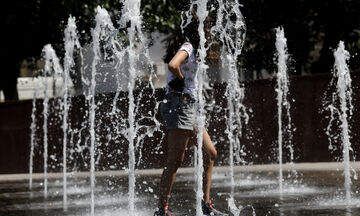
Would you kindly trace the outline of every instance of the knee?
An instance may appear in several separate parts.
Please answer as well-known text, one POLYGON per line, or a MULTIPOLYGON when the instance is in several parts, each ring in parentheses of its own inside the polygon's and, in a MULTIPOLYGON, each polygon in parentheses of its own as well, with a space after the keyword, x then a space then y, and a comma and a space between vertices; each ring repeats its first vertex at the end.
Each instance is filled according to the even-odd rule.
POLYGON ((176 171, 181 165, 184 159, 184 155, 181 155, 181 156, 174 158, 168 158, 167 162, 167 166, 166 166, 169 171, 176 171))
POLYGON ((210 160, 216 160, 217 158, 217 153, 216 149, 211 150, 209 153, 208 152, 210 160))

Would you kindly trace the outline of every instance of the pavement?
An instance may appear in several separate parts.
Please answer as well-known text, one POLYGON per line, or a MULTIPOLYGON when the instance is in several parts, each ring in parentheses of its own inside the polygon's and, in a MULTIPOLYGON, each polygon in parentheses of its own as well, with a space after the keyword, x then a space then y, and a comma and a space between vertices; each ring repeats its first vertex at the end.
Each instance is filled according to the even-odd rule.
MULTIPOLYGON (((283 164, 283 170, 285 171, 293 169, 299 171, 343 171, 345 165, 341 162, 318 162, 314 163, 305 163, 283 164)), ((267 164, 263 165, 256 165, 234 166, 234 172, 255 172, 272 171, 274 172, 279 170, 279 164, 267 164)), ((23 181, 29 179, 29 175, 28 172, 23 174, 0 174, 0 182, 19 181, 23 181)), ((103 177, 110 176, 119 177, 128 176, 128 172, 124 170, 110 170, 108 171, 96 171, 96 177, 103 177)), ((135 174, 139 176, 144 176, 161 175, 163 169, 145 169, 143 170, 136 170, 135 174)), ((67 173, 71 177, 89 177, 91 173, 87 172, 77 172, 73 173, 67 173)), ((179 168, 177 174, 189 174, 194 173, 194 168, 179 168)), ((48 173, 47 175, 48 179, 55 179, 62 178, 63 174, 62 172, 60 173, 48 173)), ((213 169, 214 173, 221 171, 230 171, 230 166, 218 166, 213 169)), ((44 178, 44 173, 33 173, 32 177, 35 180, 39 180, 44 178)), ((351 167, 356 171, 360 171, 360 162, 351 162, 351 167)))

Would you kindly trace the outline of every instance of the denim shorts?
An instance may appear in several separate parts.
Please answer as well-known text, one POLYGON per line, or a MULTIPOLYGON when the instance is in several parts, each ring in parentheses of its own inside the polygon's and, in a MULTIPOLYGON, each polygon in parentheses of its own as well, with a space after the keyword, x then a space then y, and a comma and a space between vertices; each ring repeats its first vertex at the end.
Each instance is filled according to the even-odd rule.
POLYGON ((165 98, 160 105, 160 110, 162 117, 164 125, 165 123, 166 130, 180 129, 193 131, 195 123, 195 100, 188 97, 184 97, 180 95, 168 94, 165 98))

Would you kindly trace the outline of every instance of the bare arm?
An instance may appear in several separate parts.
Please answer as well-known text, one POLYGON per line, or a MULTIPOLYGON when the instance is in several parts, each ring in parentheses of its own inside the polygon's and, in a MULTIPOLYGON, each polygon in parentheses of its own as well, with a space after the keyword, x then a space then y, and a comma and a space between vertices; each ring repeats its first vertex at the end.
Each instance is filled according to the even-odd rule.
POLYGON ((178 51, 169 63, 168 66, 168 68, 173 75, 178 78, 183 79, 184 79, 184 77, 180 70, 180 66, 183 61, 188 57, 188 53, 186 51, 182 50, 181 50, 179 51, 178 51))

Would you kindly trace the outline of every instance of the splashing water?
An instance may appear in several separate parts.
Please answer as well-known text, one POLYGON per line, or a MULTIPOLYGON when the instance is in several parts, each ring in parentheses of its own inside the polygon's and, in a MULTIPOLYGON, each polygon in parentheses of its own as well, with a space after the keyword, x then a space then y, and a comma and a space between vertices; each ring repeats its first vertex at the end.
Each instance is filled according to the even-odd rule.
POLYGON ((34 150, 36 143, 35 137, 36 127, 36 104, 37 99, 38 95, 39 88, 39 84, 37 84, 35 88, 34 95, 33 94, 32 108, 31 119, 30 132, 31 130, 30 137, 30 148, 29 167, 29 189, 32 190, 33 182, 33 164, 34 150))
POLYGON ((101 47, 100 42, 106 40, 107 36, 108 35, 113 33, 115 29, 113 25, 109 15, 107 11, 99 6, 97 8, 97 13, 95 17, 96 25, 94 29, 92 29, 92 37, 93 53, 94 55, 92 63, 91 72, 91 76, 89 100, 90 100, 89 107, 90 136, 90 144, 91 142, 90 151, 90 170, 91 192, 91 215, 94 215, 95 197, 94 193, 95 187, 95 151, 96 145, 95 141, 96 137, 95 130, 95 114, 96 110, 95 99, 96 76, 97 68, 96 68, 100 61, 101 51, 101 47))
MULTIPOLYGON (((241 52, 243 45, 246 29, 243 17, 240 11, 240 4, 236 2, 219 1, 219 8, 217 12, 217 20, 216 25, 211 29, 211 33, 219 38, 223 44, 223 52, 226 57, 222 58, 223 66, 227 65, 231 77, 229 80, 226 92, 228 100, 228 108, 229 112, 227 133, 230 141, 230 163, 232 167, 231 172, 231 177, 232 185, 234 185, 234 179, 233 166, 234 152, 238 162, 242 161, 240 155, 241 148, 239 138, 241 137, 242 119, 243 117, 247 123, 248 117, 242 102, 244 95, 244 88, 239 84, 239 80, 237 66, 237 59, 241 52), (236 16, 235 21, 227 21, 236 16)), ((205 47, 206 41, 204 27, 204 22, 208 15, 207 5, 207 1, 194 1, 186 14, 187 20, 182 20, 182 29, 193 19, 191 14, 196 4, 197 8, 197 16, 199 20, 199 25, 198 32, 200 36, 199 62, 197 74, 197 78, 199 83, 198 94, 198 109, 197 128, 203 128, 206 120, 202 118, 205 116, 204 109, 205 101, 203 93, 204 89, 209 88, 206 71, 208 67, 205 62, 206 55, 209 45, 205 47)), ((202 215, 201 204, 203 196, 202 186, 203 182, 202 176, 203 172, 202 147, 203 138, 202 131, 199 129, 197 139, 197 151, 195 165, 195 177, 197 185, 196 195, 197 201, 196 209, 197 215, 202 215)), ((234 188, 232 186, 232 196, 234 188)))
POLYGON ((65 45, 64 71, 63 76, 63 93, 64 91, 63 100, 63 199, 64 207, 66 210, 67 202, 67 145, 68 139, 67 141, 68 125, 68 113, 70 104, 68 99, 69 95, 68 82, 70 73, 75 65, 73 53, 74 54, 74 48, 81 49, 80 43, 78 38, 76 25, 74 17, 70 16, 68 20, 67 26, 64 33, 65 33, 64 43, 65 45))
MULTIPOLYGON (((290 104, 288 100, 289 90, 289 81, 287 73, 287 62, 288 58, 286 38, 285 37, 283 28, 279 27, 280 28, 276 28, 276 38, 277 60, 277 84, 275 90, 277 94, 278 115, 278 151, 279 173, 279 191, 282 196, 283 190, 283 180, 284 182, 283 174, 283 147, 284 143, 283 139, 284 135, 283 128, 283 109, 287 110, 286 111, 286 115, 288 124, 287 127, 287 131, 285 131, 289 133, 289 142, 291 139, 291 127, 290 108, 290 104)), ((291 164, 294 158, 293 153, 293 149, 290 141, 288 146, 290 153, 291 164)))
MULTIPOLYGON (((95 20, 96 24, 92 31, 92 55, 90 75, 84 74, 83 61, 81 65, 81 80, 84 87, 85 103, 88 107, 85 116, 89 119, 81 121, 81 129, 71 129, 69 122, 69 116, 71 101, 68 82, 69 76, 75 67, 74 52, 80 51, 81 62, 83 59, 82 51, 77 34, 75 18, 69 17, 64 39, 65 45, 64 72, 61 67, 54 51, 50 45, 44 46, 44 57, 46 61, 43 88, 45 93, 43 114, 44 118, 44 195, 47 196, 48 139, 47 135, 48 115, 48 107, 49 99, 47 94, 48 84, 48 76, 52 75, 55 81, 61 74, 63 78, 63 91, 64 95, 62 103, 63 111, 62 127, 64 136, 63 143, 63 201, 65 211, 67 207, 67 160, 69 156, 73 159, 73 152, 79 153, 85 163, 87 157, 83 151, 88 148, 88 140, 90 140, 90 169, 91 215, 95 214, 95 167, 102 155, 100 136, 97 135, 96 125, 105 123, 103 118, 121 118, 116 105, 121 88, 121 76, 127 80, 127 86, 129 103, 128 118, 123 118, 119 121, 106 125, 108 133, 107 140, 116 142, 119 137, 126 137, 129 143, 129 167, 128 171, 129 179, 129 200, 128 204, 130 215, 135 215, 135 148, 141 149, 146 137, 151 137, 156 131, 160 131, 160 123, 155 117, 160 104, 156 103, 153 112, 142 113, 140 101, 145 94, 142 90, 135 100, 134 93, 136 81, 142 82, 140 74, 136 71, 150 71, 147 86, 153 91, 145 93, 149 97, 155 97, 155 92, 152 80, 154 73, 147 46, 147 40, 141 29, 140 1, 124 1, 123 15, 119 21, 120 31, 114 27, 107 11, 98 5, 95 20), (102 60, 109 60, 117 71, 123 71, 124 66, 128 67, 128 78, 125 73, 115 73, 117 85, 116 94, 112 104, 111 112, 101 114, 101 118, 97 118, 98 110, 103 101, 95 101, 97 83, 101 74, 99 69, 102 65, 102 60), (69 149, 70 155, 68 156, 67 143, 73 143, 75 134, 79 136, 76 144, 74 144, 75 149, 69 149), (136 121, 148 122, 152 122, 151 126, 136 122, 136 121), (136 120, 136 113, 141 113, 140 117, 136 120), (89 127, 89 135, 84 132, 89 127), (123 33, 127 39, 118 35, 123 33), (67 133, 71 135, 70 140, 67 133), (83 133, 85 139, 81 138, 83 133)), ((32 147, 35 147, 35 132, 36 124, 35 117, 36 105, 33 109, 32 136, 32 147)), ((31 166, 30 170, 32 175, 32 166, 33 150, 31 150, 30 161, 31 166)), ((31 177, 29 183, 30 188, 33 182, 31 177)), ((34 96, 33 104, 37 103, 34 96)), ((141 154, 137 162, 141 161, 141 154)))
POLYGON ((129 125, 127 139, 128 137, 129 147, 128 151, 129 159, 129 166, 128 170, 129 176, 129 186, 128 199, 129 201, 128 206, 130 214, 132 216, 134 215, 135 207, 135 185, 136 181, 135 176, 135 146, 134 141, 136 133, 134 124, 135 120, 134 111, 135 107, 133 91, 135 86, 136 71, 135 66, 136 55, 135 54, 135 37, 136 31, 140 23, 138 18, 140 10, 140 2, 138 1, 134 2, 126 1, 123 10, 123 19, 119 22, 125 25, 130 19, 134 19, 134 22, 131 22, 128 32, 129 41, 130 45, 128 47, 129 66, 129 72, 128 93, 129 102, 128 115, 128 121, 129 125))
MULTIPOLYGON (((123 59, 129 58, 129 80, 127 84, 129 102, 128 119, 124 118, 122 122, 111 125, 115 128, 126 127, 126 129, 115 132, 127 137, 129 144, 129 193, 128 206, 130 215, 136 215, 135 208, 136 195, 135 190, 135 168, 136 163, 135 156, 136 148, 141 148, 141 141, 145 136, 149 136, 160 127, 158 122, 151 118, 157 125, 144 133, 138 129, 143 129, 147 126, 141 126, 136 115, 139 110, 139 106, 136 102, 137 98, 133 93, 138 76, 136 66, 140 51, 145 49, 144 36, 141 31, 140 1, 129 1, 124 2, 124 15, 120 22, 120 28, 126 28, 129 44, 124 48, 116 40, 118 31, 114 28, 106 11, 98 6, 96 24, 92 32, 94 57, 92 65, 91 87, 86 96, 89 106, 89 116, 91 148, 91 214, 94 215, 95 163, 97 151, 99 147, 98 137, 95 128, 99 120, 96 117, 98 103, 95 100, 96 77, 99 73, 98 67, 102 58, 104 45, 112 50, 118 63, 116 67, 120 69, 123 59)), ((219 35, 223 44, 223 62, 228 68, 230 76, 226 90, 227 102, 227 135, 230 142, 231 188, 232 197, 228 201, 231 212, 235 215, 240 215, 242 209, 252 206, 237 207, 234 197, 234 164, 244 162, 242 158, 242 148, 240 142, 242 123, 243 118, 247 123, 248 116, 242 102, 244 95, 244 88, 239 83, 239 78, 237 72, 237 59, 240 54, 243 43, 244 32, 235 30, 243 29, 245 25, 240 19, 229 22, 234 14, 241 14, 237 2, 220 1, 220 8, 226 8, 226 12, 217 15, 226 23, 220 23, 221 30, 214 31, 219 35)), ((344 155, 346 200, 351 200, 351 185, 349 160, 349 153, 352 149, 350 143, 350 128, 347 122, 352 113, 351 94, 351 80, 349 75, 343 77, 341 83, 342 87, 349 85, 349 89, 338 90, 339 98, 341 102, 341 112, 334 105, 331 109, 334 114, 338 113, 342 121, 342 132, 344 155)), ((44 97, 44 108, 43 112, 44 120, 43 128, 44 132, 44 196, 47 197, 48 124, 49 100, 47 92, 49 76, 54 72, 55 77, 62 71, 55 53, 51 46, 47 45, 44 49, 46 63, 43 81, 44 97)), ((205 116, 204 105, 205 101, 203 92, 207 87, 205 55, 208 48, 205 43, 204 22, 208 12, 206 8, 207 2, 198 0, 192 5, 197 5, 197 11, 200 21, 199 33, 201 37, 200 58, 198 76, 200 86, 198 96, 199 116, 205 116)), ((87 129, 83 121, 82 129, 71 131, 70 141, 68 137, 69 127, 67 120, 71 102, 67 90, 68 84, 64 77, 64 100, 63 109, 64 113, 63 124, 64 141, 63 158, 64 207, 67 199, 66 175, 67 143, 72 143, 74 134, 79 133, 78 145, 82 142, 81 133, 87 129)), ((202 157, 202 130, 199 130, 196 162, 197 202, 197 215, 201 215, 202 183, 203 164, 202 157)), ((29 187, 32 188, 32 159, 34 154, 36 122, 35 115, 37 89, 34 94, 31 131, 30 176, 29 187)), ((66 52, 63 76, 67 76, 73 65, 73 47, 79 48, 78 44, 68 45, 75 41, 65 42, 66 52)), ((279 42, 278 71, 284 67, 286 77, 286 39, 281 35, 279 42), (284 50, 284 55, 280 53, 284 50)), ((340 71, 348 71, 346 64, 348 53, 342 48, 342 52, 336 54, 335 70, 340 71)), ((283 122, 279 118, 279 145, 283 146, 283 122)), ((118 82, 117 95, 113 101, 112 113, 118 113, 116 103, 121 88, 118 82)), ((205 118, 197 118, 198 129, 205 126, 205 118)), ((279 184, 282 188, 282 168, 280 164, 279 184)), ((287 114, 290 107, 288 102, 277 103, 285 106, 287 114)), ((286 98, 288 87, 286 87, 280 98, 286 98)), ((293 150, 290 148, 291 160, 293 160, 293 150)), ((109 141, 117 138, 109 135, 109 141)), ((278 162, 282 164, 282 152, 278 162)), ((282 89, 279 84, 277 94, 282 89)), ((153 114, 157 111, 158 105, 156 105, 153 114)), ((337 76, 339 85, 340 75, 333 75, 337 76)), ((86 144, 89 137, 84 138, 86 144)), ((278 73, 278 80, 282 79, 278 73)), ((281 109, 279 117, 283 115, 281 109)), ((84 84, 88 81, 83 78, 84 84)), ((149 84, 152 85, 151 76, 149 84)), ((282 146, 278 151, 282 151, 282 146)))
POLYGON ((44 89, 43 87, 44 92, 43 109, 43 129, 44 135, 43 142, 44 150, 43 154, 44 160, 44 196, 46 199, 47 195, 47 169, 48 151, 48 144, 47 129, 48 111, 48 102, 47 89, 48 85, 47 83, 48 81, 46 73, 43 79, 44 89))
POLYGON ((43 78, 44 91, 43 110, 43 116, 44 120, 43 125, 43 130, 44 136, 43 140, 44 150, 43 154, 44 162, 44 197, 47 198, 48 191, 47 180, 48 155, 48 120, 48 111, 49 99, 47 91, 48 89, 48 75, 53 75, 54 81, 59 74, 62 74, 62 68, 60 64, 60 62, 54 50, 50 44, 47 44, 43 49, 44 56, 45 62, 43 78))
POLYGON ((234 177, 234 158, 236 158, 237 163, 244 163, 244 161, 241 157, 243 153, 240 141, 242 134, 242 127, 243 121, 247 124, 249 117, 246 112, 246 108, 243 104, 243 100, 245 95, 245 88, 240 84, 237 64, 238 62, 238 57, 240 56, 244 42, 246 33, 246 26, 245 21, 240 10, 240 4, 236 1, 224 1, 219 1, 219 7, 217 14, 216 26, 213 26, 212 33, 218 37, 223 44, 223 48, 221 57, 223 67, 226 67, 229 72, 230 76, 227 82, 227 86, 226 91, 228 116, 226 118, 227 124, 226 133, 230 143, 229 148, 230 156, 229 154, 231 190, 231 195, 228 200, 229 204, 229 208, 234 215, 240 215, 241 209, 236 207, 234 197, 234 188, 235 184, 234 177))
POLYGON ((208 13, 207 8, 207 0, 196 1, 198 8, 197 13, 199 20, 200 24, 198 29, 200 37, 199 64, 198 66, 197 77, 199 85, 198 88, 198 116, 196 121, 198 130, 197 137, 197 158, 198 160, 196 170, 196 179, 197 185, 196 198, 197 196, 196 203, 196 216, 203 216, 202 210, 203 188, 203 174, 204 170, 203 165, 203 129, 205 125, 205 108, 204 110, 205 100, 203 91, 205 84, 206 76, 206 71, 208 67, 205 62, 206 54, 206 50, 205 45, 206 41, 204 29, 204 22, 206 18, 208 13))
POLYGON ((207 0, 197 0, 192 3, 190 8, 187 12, 187 21, 182 23, 182 28, 189 24, 192 18, 191 14, 195 7, 197 8, 196 12, 199 23, 198 29, 198 33, 200 37, 199 49, 198 50, 199 58, 196 78, 198 82, 197 99, 197 105, 198 111, 196 119, 197 135, 197 153, 196 157, 197 161, 195 164, 196 198, 196 216, 203 216, 202 210, 203 190, 203 174, 204 170, 203 165, 203 129, 205 125, 205 111, 204 107, 205 103, 204 92, 203 94, 204 88, 208 87, 207 78, 206 72, 208 67, 205 61, 206 56, 208 47, 205 47, 206 41, 205 33, 204 28, 204 21, 208 15, 207 4, 207 0))
MULTIPOLYGON (((135 122, 135 114, 139 108, 139 104, 135 105, 134 91, 135 87, 135 82, 138 75, 136 65, 139 64, 140 56, 143 56, 145 62, 152 64, 146 44, 147 43, 146 38, 142 31, 142 18, 140 10, 141 2, 140 0, 124 1, 124 6, 122 10, 122 16, 119 22, 121 28, 125 28, 130 21, 130 25, 127 29, 127 33, 129 44, 125 50, 128 56, 129 65, 128 74, 128 83, 127 87, 128 91, 129 106, 128 111, 128 127, 126 132, 129 145, 128 153, 129 157, 129 166, 128 170, 129 176, 129 189, 128 196, 129 203, 128 205, 131 216, 135 215, 135 185, 136 181, 135 174, 135 167, 136 163, 135 156, 135 147, 139 147, 142 138, 146 136, 141 136, 135 140, 138 131, 140 127, 135 122)), ((154 93, 154 87, 151 80, 154 72, 151 68, 151 73, 149 77, 149 83, 153 93, 154 93)), ((154 132, 149 130, 146 134, 149 136, 154 132)), ((158 129, 159 129, 159 123, 155 121, 158 129)), ((142 94, 138 97, 142 98, 142 94)), ((140 156, 139 162, 141 159, 141 154, 140 156)))
MULTIPOLYGON (((344 184, 345 189, 346 193, 345 196, 346 202, 349 206, 351 202, 351 175, 350 156, 350 152, 353 151, 351 147, 350 136, 350 126, 348 122, 351 119, 353 112, 351 79, 349 69, 347 63, 350 57, 349 53, 345 49, 344 42, 340 40, 338 47, 334 53, 335 61, 334 66, 333 79, 331 83, 336 83, 336 92, 333 93, 332 102, 327 108, 330 112, 330 120, 329 125, 326 132, 329 137, 329 148, 333 147, 332 146, 331 126, 335 120, 335 115, 337 115, 341 123, 340 125, 341 131, 341 139, 343 152, 344 174, 345 179, 344 184), (336 105, 338 101, 340 105, 339 109, 336 105)), ((355 174, 356 179, 356 172, 353 170, 355 174)))
MULTIPOLYGON (((146 126, 136 123, 136 113, 139 112, 140 105, 135 103, 134 91, 136 82, 140 74, 136 71, 143 71, 145 64, 152 65, 146 44, 147 40, 141 29, 142 25, 140 10, 140 1, 124 1, 124 5, 122 9, 122 15, 119 21, 119 31, 114 28, 109 15, 105 9, 98 7, 98 13, 96 19, 97 26, 93 32, 94 39, 93 46, 93 52, 97 54, 97 62, 93 62, 93 73, 96 69, 96 65, 100 62, 100 47, 102 43, 98 41, 104 42, 109 53, 105 53, 106 57, 114 60, 117 71, 121 71, 127 63, 128 64, 127 75, 126 79, 127 83, 126 87, 128 94, 128 119, 118 119, 117 112, 118 114, 117 103, 121 88, 120 84, 121 76, 125 74, 116 73, 117 85, 116 93, 112 103, 112 108, 110 113, 105 115, 113 119, 116 118, 113 124, 107 125, 109 133, 114 129, 114 137, 110 133, 107 138, 108 142, 122 136, 126 137, 128 142, 129 167, 127 169, 129 177, 128 206, 130 215, 134 215, 135 209, 135 164, 136 166, 135 153, 136 147, 140 148, 142 140, 146 136, 152 136, 153 133, 160 130, 160 124, 155 118, 157 106, 152 116, 148 115, 142 115, 141 119, 150 118, 155 123, 155 127, 146 126), (118 33, 121 31, 128 38, 124 41, 118 38, 118 33), (140 129, 145 133, 140 136, 136 137, 140 129)), ((154 71, 150 68, 149 85, 152 90, 152 94, 154 94, 154 87, 152 82, 152 78, 154 71)), ((95 116, 94 110, 89 112, 91 116, 95 116)), ((142 92, 137 97, 142 98, 142 92)), ((96 123, 90 121, 90 126, 96 123)), ((141 154, 139 160, 141 162, 141 154)))

